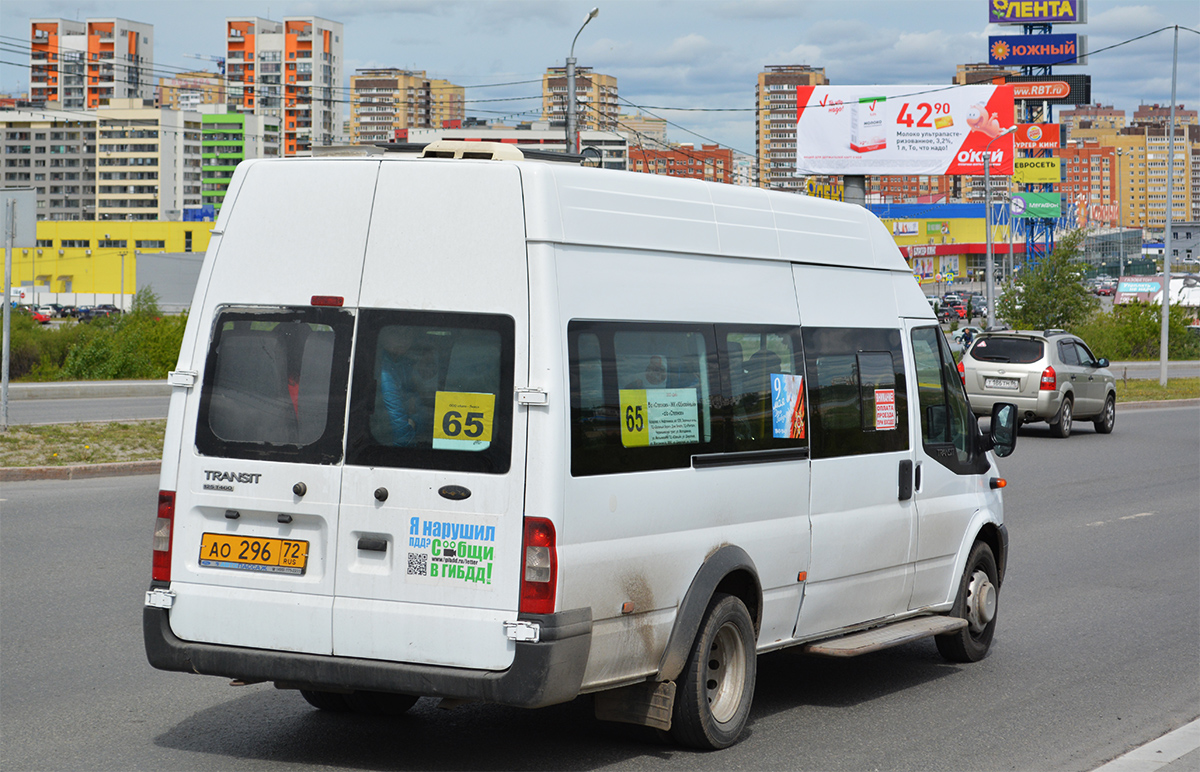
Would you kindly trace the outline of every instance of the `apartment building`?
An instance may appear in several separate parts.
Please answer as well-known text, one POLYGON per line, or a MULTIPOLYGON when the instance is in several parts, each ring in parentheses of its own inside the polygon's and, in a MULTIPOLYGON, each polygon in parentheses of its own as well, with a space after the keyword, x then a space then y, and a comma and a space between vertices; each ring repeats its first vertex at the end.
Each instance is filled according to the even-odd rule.
POLYGON ((202 204, 202 132, 201 115, 197 112, 155 108, 152 100, 113 100, 109 107, 98 109, 96 220, 181 220, 185 209, 199 208, 202 204))
POLYGON ((85 21, 50 18, 30 19, 30 101, 58 104, 60 110, 91 110, 107 104, 114 99, 147 99, 153 97, 153 25, 113 17, 109 18, 90 18, 85 21))
POLYGON ((180 73, 171 77, 159 78, 155 101, 156 105, 165 108, 197 111, 204 105, 220 105, 223 110, 226 100, 224 78, 220 74, 202 71, 180 73))
POLYGON ((640 146, 658 148, 664 148, 669 146, 667 135, 667 120, 643 114, 639 111, 633 114, 623 114, 618 117, 617 131, 628 139, 630 146, 640 146))
POLYGON ((947 201, 960 195, 961 188, 957 177, 948 175, 892 175, 888 176, 868 176, 866 180, 866 191, 869 200, 881 203, 911 203, 947 201))
MULTIPOLYGON (((1148 105, 1143 104, 1138 106, 1134 113, 1132 121, 1134 125, 1152 124, 1162 126, 1167 126, 1171 118, 1171 105, 1162 106, 1158 104, 1148 105)), ((1174 118, 1176 126, 1197 125, 1200 121, 1198 117, 1198 111, 1185 109, 1184 104, 1180 104, 1176 106, 1174 118)))
POLYGON ((804 65, 775 65, 767 67, 757 75, 756 98, 756 152, 759 177, 757 186, 800 193, 804 190, 804 177, 797 176, 796 155, 797 87, 802 86, 830 85, 823 69, 804 65))
POLYGON ((282 153, 288 156, 309 152, 314 145, 325 146, 342 143, 342 105, 346 100, 341 87, 342 74, 343 24, 316 16, 284 16, 282 22, 255 17, 226 17, 227 103, 241 113, 280 118, 282 153))
POLYGON ((414 71, 391 68, 377 69, 359 69, 351 78, 351 115, 349 125, 350 142, 355 143, 386 142, 393 140, 396 130, 414 128, 440 128, 465 118, 465 89, 446 80, 428 78, 425 71, 414 71))
POLYGON ((3 138, 3 187, 34 187, 36 199, 36 215, 38 220, 67 221, 92 220, 96 212, 96 147, 97 117, 93 114, 75 112, 0 110, 0 134, 3 138))
POLYGON ((630 171, 669 176, 700 179, 711 182, 733 183, 735 172, 733 151, 715 144, 705 144, 698 148, 693 145, 676 145, 670 148, 631 147, 629 151, 628 170, 630 171))
POLYGON ((952 84, 961 85, 991 84, 998 77, 1002 82, 1011 76, 1020 76, 1022 73, 1020 69, 1005 68, 985 63, 957 64, 955 76, 951 80, 952 84))
POLYGON ((201 173, 202 179, 202 203, 219 211, 237 164, 246 159, 279 157, 280 151, 280 118, 273 116, 260 116, 232 111, 227 113, 223 104, 218 111, 205 112, 201 115, 202 137, 201 173))
POLYGON ((1118 225, 1122 221, 1119 194, 1120 190, 1117 148, 1112 145, 1101 145, 1098 140, 1077 140, 1059 149, 1058 154, 1063 168, 1062 182, 1054 187, 1055 191, 1061 193, 1064 210, 1074 206, 1078 223, 1095 224, 1118 225))
POLYGON ((1058 122, 1063 126, 1062 130, 1068 138, 1072 137, 1075 130, 1084 127, 1096 129, 1113 129, 1118 130, 1124 128, 1127 122, 1125 111, 1116 109, 1110 105, 1095 104, 1078 106, 1072 109, 1059 109, 1058 114, 1058 122))
MULTIPOLYGON (((617 131, 620 112, 618 96, 618 82, 616 77, 594 72, 590 67, 577 67, 575 69, 576 125, 579 130, 606 131, 617 131)), ((542 81, 542 121, 548 122, 551 128, 565 129, 567 109, 567 80, 565 67, 551 67, 544 73, 542 81)))

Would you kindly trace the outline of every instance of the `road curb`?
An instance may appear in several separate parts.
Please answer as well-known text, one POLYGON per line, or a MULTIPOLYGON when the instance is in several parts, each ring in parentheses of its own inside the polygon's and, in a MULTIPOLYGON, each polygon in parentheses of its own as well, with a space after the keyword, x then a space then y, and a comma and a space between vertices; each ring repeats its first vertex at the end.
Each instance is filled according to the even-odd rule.
POLYGON ((1141 409, 1171 407, 1189 407, 1200 406, 1200 398, 1193 398, 1189 399, 1149 401, 1129 402, 1121 402, 1119 400, 1117 404, 1119 409, 1141 409))
POLYGON ((121 476, 157 474, 161 467, 161 461, 119 462, 115 463, 56 466, 0 468, 0 482, 14 482, 36 480, 69 480, 121 476))

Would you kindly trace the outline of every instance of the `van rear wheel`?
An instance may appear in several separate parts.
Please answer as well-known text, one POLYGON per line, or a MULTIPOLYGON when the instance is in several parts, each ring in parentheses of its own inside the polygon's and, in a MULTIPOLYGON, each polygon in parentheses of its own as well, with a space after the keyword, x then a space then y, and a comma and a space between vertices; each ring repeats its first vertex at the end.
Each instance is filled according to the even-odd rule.
POLYGON ((331 712, 347 712, 351 709, 346 700, 346 695, 341 693, 301 689, 300 694, 310 705, 319 710, 331 712))
POLYGON ((672 720, 671 735, 679 744, 702 749, 721 749, 736 743, 747 724, 755 685, 756 661, 754 624, 744 603, 736 596, 717 593, 711 601, 695 640, 686 665, 679 679, 672 720))
POLYGON ((987 655, 995 632, 999 583, 995 558, 989 545, 981 541, 975 543, 969 555, 954 604, 950 612, 950 616, 967 619, 969 625, 953 633, 936 636, 935 640, 938 650, 946 659, 956 662, 977 662, 987 655))

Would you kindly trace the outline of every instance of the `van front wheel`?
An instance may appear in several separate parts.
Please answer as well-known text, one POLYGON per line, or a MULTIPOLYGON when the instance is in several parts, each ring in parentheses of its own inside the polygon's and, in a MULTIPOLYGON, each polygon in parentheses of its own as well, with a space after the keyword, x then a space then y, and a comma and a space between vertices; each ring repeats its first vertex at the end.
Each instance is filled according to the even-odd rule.
POLYGON ((687 746, 703 749, 720 749, 735 744, 747 724, 755 685, 756 671, 755 630, 749 612, 741 600, 729 594, 716 594, 710 603, 677 686, 672 722, 671 733, 676 741, 687 746))
POLYGON ((998 594, 998 573, 994 556, 990 546, 981 541, 975 543, 970 553, 950 615, 966 619, 969 625, 955 632, 934 637, 937 647, 942 656, 953 662, 973 662, 981 660, 988 652, 995 632, 998 594))

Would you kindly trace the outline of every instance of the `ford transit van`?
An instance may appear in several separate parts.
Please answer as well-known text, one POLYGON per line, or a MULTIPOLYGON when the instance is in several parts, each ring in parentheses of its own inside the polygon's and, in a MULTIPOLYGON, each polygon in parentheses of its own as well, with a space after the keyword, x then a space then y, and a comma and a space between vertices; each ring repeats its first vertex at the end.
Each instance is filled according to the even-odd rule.
POLYGON ((758 653, 794 646, 821 656, 850 656, 929 636, 951 661, 978 661, 992 643, 1008 551, 996 457, 1013 451, 1015 408, 997 404, 988 435, 980 433, 941 328, 886 228, 863 207, 765 190, 528 160, 512 149, 471 142, 469 147, 429 147, 420 159, 392 154, 246 161, 238 166, 214 229, 197 286, 170 398, 143 635, 152 666, 296 690, 318 709, 400 713, 424 697, 538 707, 593 694, 598 717, 658 727, 690 747, 721 748, 738 741, 750 714, 758 653))

